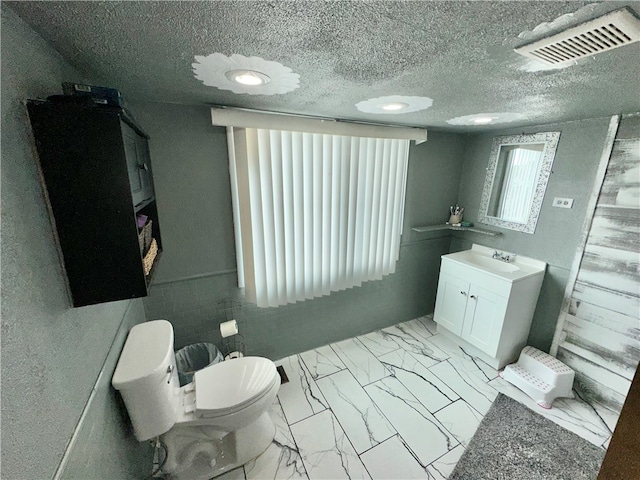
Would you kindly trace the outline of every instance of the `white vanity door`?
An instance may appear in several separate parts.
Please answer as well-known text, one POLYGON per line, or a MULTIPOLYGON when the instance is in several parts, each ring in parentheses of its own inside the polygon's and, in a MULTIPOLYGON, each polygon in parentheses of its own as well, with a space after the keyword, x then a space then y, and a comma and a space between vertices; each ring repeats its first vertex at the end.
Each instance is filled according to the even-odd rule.
POLYGON ((508 303, 508 299, 476 285, 471 285, 462 330, 461 337, 484 352, 492 356, 496 354, 506 313, 508 303))
POLYGON ((470 284, 465 281, 442 272, 441 272, 438 286, 436 303, 434 315, 434 321, 440 324, 451 332, 459 336, 462 334, 462 330, 468 296, 470 284))

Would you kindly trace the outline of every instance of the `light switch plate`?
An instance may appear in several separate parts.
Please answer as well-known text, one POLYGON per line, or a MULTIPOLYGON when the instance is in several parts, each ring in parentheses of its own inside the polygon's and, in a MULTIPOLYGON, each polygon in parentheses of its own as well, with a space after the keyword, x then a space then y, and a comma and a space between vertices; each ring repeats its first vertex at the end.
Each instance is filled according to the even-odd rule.
POLYGON ((555 197, 553 200, 553 207, 566 208, 570 209, 571 207, 572 209, 573 201, 575 201, 571 198, 567 198, 555 197))

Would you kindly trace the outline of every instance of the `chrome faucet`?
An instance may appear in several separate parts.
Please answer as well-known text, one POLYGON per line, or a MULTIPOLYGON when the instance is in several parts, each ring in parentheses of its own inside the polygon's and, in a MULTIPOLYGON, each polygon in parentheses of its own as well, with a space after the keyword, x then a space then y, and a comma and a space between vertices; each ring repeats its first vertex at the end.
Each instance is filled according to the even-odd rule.
POLYGON ((507 263, 514 261, 517 254, 510 254, 508 255, 503 255, 501 256, 501 260, 507 263))
POLYGON ((503 261, 507 263, 510 263, 516 259, 514 258, 518 255, 516 254, 506 254, 503 252, 499 252, 495 249, 492 258, 494 259, 503 261))

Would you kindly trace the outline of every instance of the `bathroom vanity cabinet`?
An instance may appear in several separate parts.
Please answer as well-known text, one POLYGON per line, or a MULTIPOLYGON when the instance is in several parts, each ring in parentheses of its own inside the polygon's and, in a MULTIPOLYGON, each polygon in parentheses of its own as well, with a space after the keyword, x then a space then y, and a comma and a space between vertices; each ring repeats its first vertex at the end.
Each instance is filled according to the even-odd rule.
POLYGON ((92 104, 76 98, 59 97, 54 101, 28 100, 27 105, 45 198, 51 217, 54 237, 57 243, 73 306, 77 307, 87 305, 146 296, 162 249, 159 221, 154 192, 147 136, 123 108, 92 104), (150 236, 155 240, 151 249, 142 241, 137 222, 138 216, 145 216, 150 222, 150 236))
POLYGON ((537 260, 518 257, 516 263, 505 263, 490 257, 494 250, 475 245, 471 250, 442 256, 442 260, 434 316, 434 320, 438 325, 438 330, 449 336, 495 368, 500 368, 516 359, 526 343, 544 275, 546 264, 537 260))

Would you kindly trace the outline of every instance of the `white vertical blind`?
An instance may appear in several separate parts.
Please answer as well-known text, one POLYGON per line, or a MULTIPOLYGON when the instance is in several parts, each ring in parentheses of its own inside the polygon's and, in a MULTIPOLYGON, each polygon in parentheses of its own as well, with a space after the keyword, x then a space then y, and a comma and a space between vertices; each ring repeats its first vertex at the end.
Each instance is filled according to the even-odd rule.
POLYGON ((261 307, 274 306, 316 297, 359 285, 365 281, 379 279, 394 272, 399 253, 408 159, 409 140, 383 139, 261 129, 228 127, 228 141, 240 288, 244 286, 247 299, 261 307))

